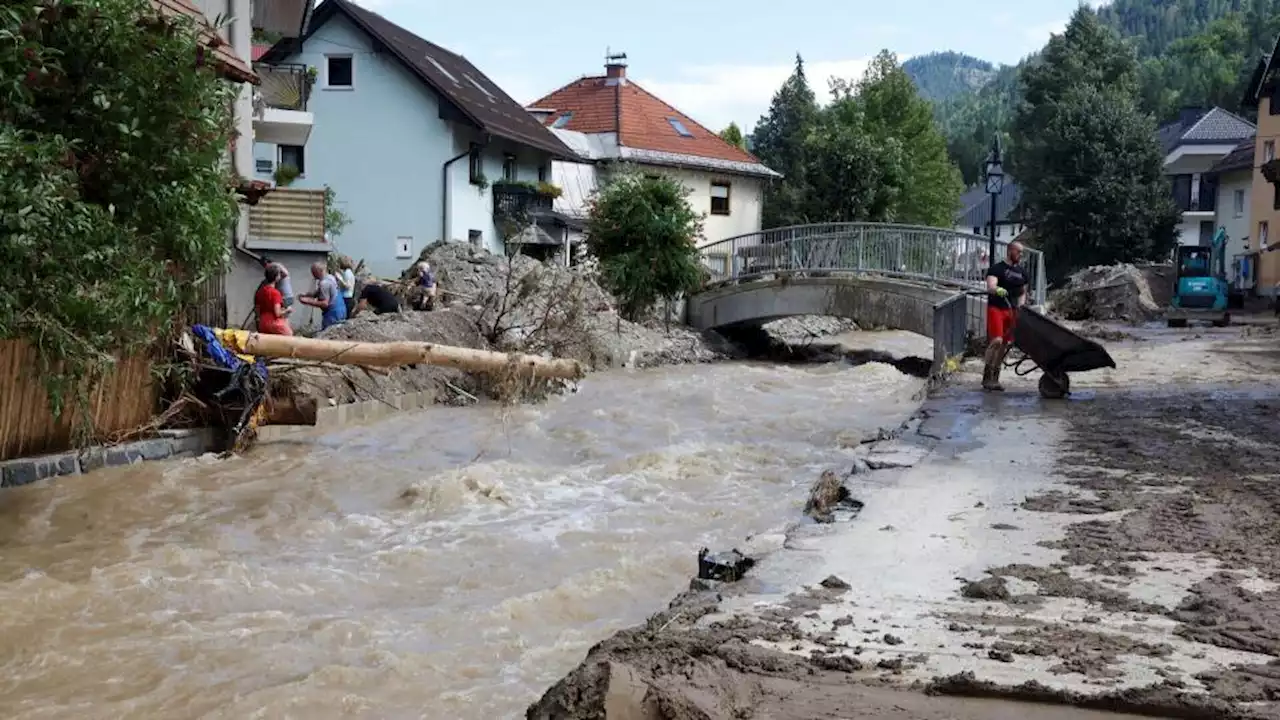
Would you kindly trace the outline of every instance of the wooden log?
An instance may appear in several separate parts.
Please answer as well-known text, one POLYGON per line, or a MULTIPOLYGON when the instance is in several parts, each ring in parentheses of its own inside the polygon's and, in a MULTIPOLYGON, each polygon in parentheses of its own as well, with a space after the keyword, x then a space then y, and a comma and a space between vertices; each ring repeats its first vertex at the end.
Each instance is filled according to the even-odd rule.
POLYGON ((536 377, 567 379, 580 379, 585 373, 577 360, 547 358, 523 354, 514 354, 419 342, 387 342, 381 343, 325 340, 291 336, 272 335, 250 332, 236 334, 239 347, 234 349, 249 355, 268 358, 284 358, 369 367, 391 367, 416 364, 426 364, 453 367, 470 372, 502 372, 514 365, 521 371, 536 377))

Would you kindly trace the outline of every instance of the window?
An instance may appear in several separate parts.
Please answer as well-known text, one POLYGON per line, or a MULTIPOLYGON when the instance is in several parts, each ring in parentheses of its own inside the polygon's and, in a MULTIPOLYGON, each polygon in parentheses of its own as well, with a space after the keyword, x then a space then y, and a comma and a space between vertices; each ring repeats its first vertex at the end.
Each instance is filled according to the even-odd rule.
POLYGON ((260 158, 255 160, 255 171, 258 173, 271 174, 274 170, 274 162, 270 159, 260 158))
POLYGON ((305 165, 305 148, 302 146, 288 145, 279 145, 279 166, 292 166, 297 169, 299 175, 305 175, 306 170, 305 165))
POLYGON ((974 226, 971 232, 975 235, 982 235, 982 228, 978 226, 974 226))
POLYGON ((470 146, 469 159, 469 179, 472 184, 480 185, 483 178, 484 178, 480 146, 472 142, 470 146))
POLYGON ((396 238, 396 258, 401 259, 412 257, 412 251, 413 241, 412 237, 401 236, 396 238))
POLYGON ((540 165, 538 169, 538 182, 543 183, 548 182, 547 169, 547 165, 540 165))
POLYGON ((340 56, 326 56, 326 63, 325 87, 335 89, 351 89, 354 84, 354 63, 353 56, 347 55, 340 56))
POLYGON ((510 154, 506 154, 503 159, 502 176, 505 181, 515 181, 517 173, 517 164, 516 157, 510 154))
POLYGON ((468 241, 472 247, 479 248, 483 248, 483 234, 481 230, 471 229, 468 232, 468 241))
POLYGON ((713 215, 730 215, 730 184, 721 182, 712 182, 710 189, 711 202, 710 211, 713 215))
POLYGON ((675 131, 681 136, 690 138, 694 137, 693 135, 682 122, 679 118, 669 116, 668 121, 675 131))
POLYGON ((551 127, 555 129, 563 129, 571 120, 573 116, 572 110, 564 113, 553 122, 551 127))
POLYGON ((1275 159, 1275 142, 1270 140, 1264 142, 1263 153, 1263 162, 1265 163, 1275 159))
POLYGON ((1259 250, 1264 250, 1267 248, 1269 240, 1268 235, 1268 222, 1263 221, 1258 223, 1259 250))
POLYGON ((1275 184, 1277 185, 1273 185, 1273 209, 1280 210, 1280 184, 1275 184))
POLYGON ((1245 191, 1242 189, 1236 189, 1234 192, 1233 202, 1234 206, 1234 213, 1235 217, 1240 217, 1244 215, 1245 201, 1245 191))

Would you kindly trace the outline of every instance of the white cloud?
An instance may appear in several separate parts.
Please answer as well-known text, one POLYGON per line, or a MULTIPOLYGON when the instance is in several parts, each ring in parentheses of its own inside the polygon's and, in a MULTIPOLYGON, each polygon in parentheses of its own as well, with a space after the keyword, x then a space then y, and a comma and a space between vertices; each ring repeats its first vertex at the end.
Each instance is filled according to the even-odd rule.
MULTIPOLYGON (((794 62, 778 65, 706 65, 685 68, 674 78, 636 76, 635 80, 646 89, 710 129, 718 131, 732 122, 737 122, 748 133, 767 109, 772 97, 794 69, 794 62)), ((859 59, 805 63, 806 77, 821 102, 827 98, 827 82, 830 77, 860 79, 871 58, 859 59)))

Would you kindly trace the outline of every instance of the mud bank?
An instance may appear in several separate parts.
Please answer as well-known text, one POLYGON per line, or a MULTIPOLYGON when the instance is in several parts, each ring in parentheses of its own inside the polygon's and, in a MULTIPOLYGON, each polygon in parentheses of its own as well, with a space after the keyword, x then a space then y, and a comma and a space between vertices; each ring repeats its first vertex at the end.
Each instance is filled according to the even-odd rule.
POLYGON ((1204 336, 1155 334, 1110 346, 1121 368, 1081 377, 1073 400, 1049 404, 1036 396, 1033 377, 1010 380, 1005 395, 981 395, 967 375, 926 403, 918 416, 880 442, 866 445, 843 482, 862 509, 826 524, 804 520, 744 543, 741 549, 758 561, 745 579, 729 585, 698 580, 662 614, 593 648, 583 664, 529 708, 528 718, 846 718, 852 707, 869 717, 948 717, 999 717, 997 709, 971 710, 974 698, 1024 701, 1019 718, 1090 717, 1087 709, 1176 718, 1280 718, 1280 451, 1273 442, 1280 434, 1280 347, 1235 331, 1204 336))

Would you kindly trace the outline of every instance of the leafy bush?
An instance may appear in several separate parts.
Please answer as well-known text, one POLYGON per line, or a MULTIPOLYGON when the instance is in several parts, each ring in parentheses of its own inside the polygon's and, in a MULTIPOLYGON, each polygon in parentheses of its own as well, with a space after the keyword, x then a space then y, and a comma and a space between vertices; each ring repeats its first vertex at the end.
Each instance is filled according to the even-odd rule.
POLYGON ((601 283, 618 298, 620 312, 626 319, 635 320, 658 301, 696 289, 702 278, 702 271, 694 240, 700 233, 701 218, 686 201, 689 191, 674 179, 664 176, 652 177, 624 170, 613 174, 608 182, 592 200, 587 227, 588 249, 599 259, 601 283))
POLYGON ((68 391, 85 391, 83 380, 109 369, 113 353, 137 349, 168 329, 205 279, 223 270, 229 249, 228 232, 237 214, 227 157, 235 87, 220 78, 210 64, 214 51, 204 46, 193 20, 160 16, 145 0, 22 0, 5 4, 0 14, 0 188, 0 339, 25 338, 38 349, 54 412, 61 412, 68 391))

